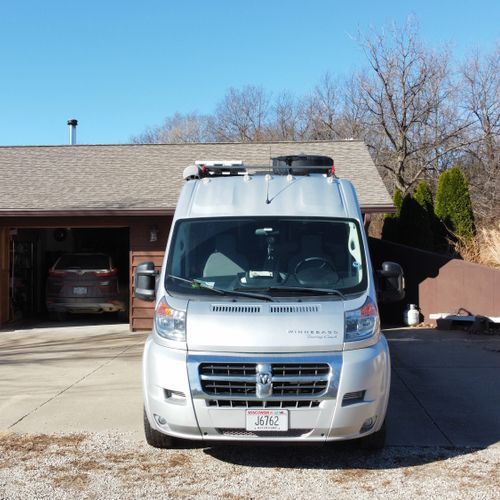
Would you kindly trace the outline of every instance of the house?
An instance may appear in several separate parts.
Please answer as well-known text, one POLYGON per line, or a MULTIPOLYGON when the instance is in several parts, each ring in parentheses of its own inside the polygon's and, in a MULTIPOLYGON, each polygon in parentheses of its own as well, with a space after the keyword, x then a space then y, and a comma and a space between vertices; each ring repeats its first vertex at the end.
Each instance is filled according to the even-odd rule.
POLYGON ((149 329, 152 323, 152 305, 133 299, 131 292, 133 271, 138 262, 145 260, 161 262, 179 191, 183 183, 182 170, 197 160, 241 160, 250 165, 268 165, 272 157, 300 153, 326 155, 334 158, 337 176, 351 179, 357 190, 362 211, 366 215, 394 210, 392 201, 364 143, 359 141, 312 142, 234 143, 138 145, 134 144, 0 147, 0 325, 17 318, 41 315, 44 311, 44 293, 47 271, 57 256, 68 251, 100 250, 111 253, 121 271, 120 282, 128 292, 131 330, 149 329))

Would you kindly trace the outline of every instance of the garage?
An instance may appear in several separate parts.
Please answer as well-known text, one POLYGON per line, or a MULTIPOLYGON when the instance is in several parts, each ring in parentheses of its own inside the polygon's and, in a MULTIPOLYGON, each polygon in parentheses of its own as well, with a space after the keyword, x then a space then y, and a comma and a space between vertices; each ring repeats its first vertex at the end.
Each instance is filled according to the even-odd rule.
POLYGON ((95 324, 116 322, 129 323, 132 331, 148 329, 152 319, 151 304, 137 300, 131 297, 133 271, 137 262, 150 259, 160 266, 171 221, 171 215, 157 216, 135 213, 131 215, 85 215, 4 217, 0 219, 0 317, 4 318, 3 323, 27 323, 33 325, 47 322, 95 324), (105 258, 110 261, 109 270, 99 269, 102 279, 91 283, 91 287, 112 287, 107 295, 101 288, 96 293, 107 298, 97 302, 102 305, 99 311, 86 307, 88 302, 95 303, 95 290, 90 287, 88 282, 75 283, 73 277, 87 278, 83 265, 74 259, 105 258), (68 281, 64 278, 65 289, 53 291, 54 274, 59 274, 60 268, 68 260, 72 262, 68 281), (70 299, 72 308, 54 309, 51 304, 52 299, 70 299), (113 310, 108 307, 111 301, 119 303, 113 310), (68 286, 71 291, 68 297, 68 286))
MULTIPOLYGON (((56 228, 10 228, 9 299, 12 319, 45 319, 72 320, 80 318, 81 314, 75 315, 68 303, 57 313, 50 310, 47 303, 71 294, 74 306, 81 307, 80 313, 97 314, 111 313, 102 318, 108 320, 112 315, 115 320, 128 321, 129 261, 129 228, 91 228, 60 227, 56 228), (103 268, 109 262, 109 269, 114 271, 112 276, 105 276, 98 282, 98 286, 73 286, 71 291, 66 287, 57 286, 49 276, 58 272, 53 270, 55 262, 61 268, 70 258, 72 262, 75 276, 80 276, 84 271, 83 259, 89 260, 89 265, 96 264, 103 268), (95 293, 96 288, 103 304, 100 308, 85 306, 95 293), (111 306, 107 309, 105 305, 107 301, 116 302, 116 310, 111 306), (97 260, 98 255, 103 257, 97 260)), ((61 271, 59 280, 69 281, 71 274, 65 277, 61 271)))

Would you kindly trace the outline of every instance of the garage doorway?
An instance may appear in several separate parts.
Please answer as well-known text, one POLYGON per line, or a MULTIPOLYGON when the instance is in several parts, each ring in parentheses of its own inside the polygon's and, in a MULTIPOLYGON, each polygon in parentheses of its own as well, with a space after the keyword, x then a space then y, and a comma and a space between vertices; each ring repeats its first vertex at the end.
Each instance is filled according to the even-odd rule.
POLYGON ((62 320, 91 322, 96 323, 114 321, 128 322, 129 286, 129 252, 130 248, 128 227, 99 228, 65 228, 19 228, 10 230, 10 268, 9 273, 10 317, 15 320, 54 320, 54 315, 48 315, 47 304, 47 285, 49 270, 61 256, 73 254, 103 254, 110 257, 116 270, 120 299, 126 306, 125 311, 119 314, 83 314, 57 314, 57 319, 62 320))

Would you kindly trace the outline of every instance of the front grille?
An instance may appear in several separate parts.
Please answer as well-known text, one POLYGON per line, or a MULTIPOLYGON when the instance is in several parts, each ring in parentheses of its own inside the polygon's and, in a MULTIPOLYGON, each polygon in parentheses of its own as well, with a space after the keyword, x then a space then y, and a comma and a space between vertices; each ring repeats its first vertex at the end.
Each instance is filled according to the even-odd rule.
POLYGON ((256 391, 256 386, 255 382, 239 382, 227 380, 202 380, 202 388, 207 394, 216 396, 219 395, 233 396, 240 395, 255 395, 256 391))
POLYGON ((321 402, 317 400, 259 400, 255 399, 237 400, 225 399, 221 400, 215 399, 207 400, 207 405, 212 407, 225 408, 286 408, 290 409, 303 408, 318 408, 321 402))
POLYGON ((216 431, 220 434, 225 436, 234 437, 248 437, 271 438, 279 437, 280 438, 287 437, 291 438, 304 436, 310 433, 313 429, 293 429, 286 431, 269 431, 265 432, 255 431, 248 431, 243 428, 217 428, 216 431))
POLYGON ((291 375, 297 376, 314 375, 328 375, 330 371, 329 365, 321 363, 320 364, 314 363, 316 364, 272 364, 273 371, 273 375, 284 375, 282 376, 291 375))
MULTIPOLYGON (((294 400, 299 399, 312 399, 322 395, 327 391, 331 372, 330 366, 325 363, 271 363, 271 372, 272 394, 264 399, 294 400)), ((202 390, 205 394, 216 397, 213 399, 251 399, 256 398, 257 378, 257 363, 203 363, 198 366, 202 390)))
POLYGON ((255 376, 256 372, 256 363, 202 363, 199 367, 199 371, 200 375, 225 375, 230 376, 251 375, 255 376))

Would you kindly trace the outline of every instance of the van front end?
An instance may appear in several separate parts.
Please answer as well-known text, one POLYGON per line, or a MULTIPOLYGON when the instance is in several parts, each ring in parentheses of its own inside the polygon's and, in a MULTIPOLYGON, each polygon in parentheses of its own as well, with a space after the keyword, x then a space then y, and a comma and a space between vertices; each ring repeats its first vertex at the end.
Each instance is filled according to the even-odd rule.
MULTIPOLYGON (((181 439, 216 441, 288 441, 321 442, 360 438, 381 431, 387 408, 390 383, 390 361, 387 342, 377 329, 365 347, 353 349, 343 338, 333 340, 317 323, 313 326, 314 343, 328 345, 330 350, 310 352, 283 352, 285 346, 278 348, 263 324, 271 324, 277 338, 280 331, 289 336, 312 335, 304 326, 304 315, 283 314, 278 321, 262 312, 259 322, 254 313, 239 314, 231 320, 233 335, 239 337, 239 348, 228 351, 220 348, 225 339, 210 331, 213 325, 221 324, 219 317, 207 322, 203 317, 190 321, 188 308, 186 321, 188 328, 186 349, 175 347, 155 332, 147 340, 144 352, 144 399, 149 423, 157 432, 181 439), (220 339, 212 350, 189 349, 189 324, 194 328, 202 328, 205 338, 220 339), (273 353, 252 351, 266 349, 266 343, 273 346, 273 353)), ((298 304, 279 304, 285 310, 292 310, 298 304)), ((320 305, 328 310, 328 304, 315 304, 308 306, 313 309, 320 305)), ((241 308, 264 307, 245 303, 241 308)), ((203 336, 193 334, 192 344, 197 347, 195 338, 203 336)))

